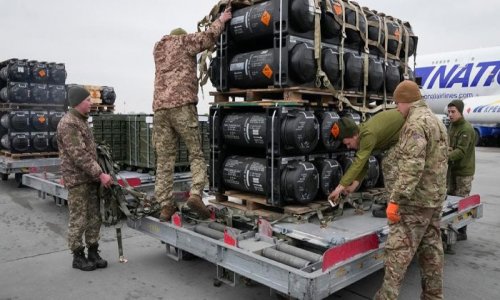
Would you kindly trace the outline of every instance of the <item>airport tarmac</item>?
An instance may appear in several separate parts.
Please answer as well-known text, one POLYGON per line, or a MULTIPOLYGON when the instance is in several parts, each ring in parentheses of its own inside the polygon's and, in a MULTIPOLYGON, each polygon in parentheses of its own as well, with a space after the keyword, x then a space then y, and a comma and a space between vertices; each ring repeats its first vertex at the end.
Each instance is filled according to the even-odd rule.
MULTIPOLYGON (((84 272, 71 268, 72 256, 68 250, 65 238, 67 225, 67 207, 57 207, 51 198, 41 199, 36 191, 28 188, 18 188, 12 175, 9 180, 0 182, 0 300, 15 299, 144 299, 241 299, 276 299, 276 295, 270 295, 269 288, 258 284, 248 286, 239 281, 236 287, 224 285, 214 288, 213 281, 216 269, 214 265, 200 259, 175 262, 166 255, 164 246, 157 240, 124 226, 124 252, 129 261, 124 264, 118 262, 117 247, 113 228, 102 228, 101 255, 109 261, 109 268, 89 272, 84 272)), ((445 255, 445 274, 444 283, 446 299, 499 299, 500 289, 500 212, 500 148, 476 148, 476 174, 473 184, 473 193, 479 193, 484 204, 484 216, 468 227, 468 240, 457 243, 456 255, 445 255)), ((382 283, 383 271, 379 271, 327 298, 348 300, 371 299, 382 283)), ((401 291, 400 299, 411 300, 420 298, 420 277, 417 263, 411 263, 401 291)))

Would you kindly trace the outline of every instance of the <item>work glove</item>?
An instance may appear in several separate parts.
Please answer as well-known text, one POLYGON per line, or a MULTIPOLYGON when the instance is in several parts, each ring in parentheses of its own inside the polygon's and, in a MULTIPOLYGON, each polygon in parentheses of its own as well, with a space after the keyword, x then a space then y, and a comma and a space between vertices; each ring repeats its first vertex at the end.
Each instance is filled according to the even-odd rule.
POLYGON ((396 223, 397 223, 400 221, 399 208, 398 204, 393 202, 389 202, 387 207, 386 212, 387 218, 391 224, 396 223))

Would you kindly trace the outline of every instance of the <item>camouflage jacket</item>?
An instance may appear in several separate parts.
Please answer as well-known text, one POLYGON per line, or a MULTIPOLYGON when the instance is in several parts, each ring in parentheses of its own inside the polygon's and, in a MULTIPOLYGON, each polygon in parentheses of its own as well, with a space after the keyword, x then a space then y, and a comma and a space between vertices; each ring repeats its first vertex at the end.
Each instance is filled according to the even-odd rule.
POLYGON ((163 37, 160 41, 156 43, 154 48, 155 72, 153 111, 182 106, 193 103, 197 105, 198 99, 198 95, 197 65, 196 58, 197 54, 212 47, 223 30, 223 25, 220 20, 216 20, 207 31, 177 36, 167 35, 163 37))
POLYGON ((85 183, 98 182, 102 170, 97 161, 96 145, 90 128, 87 121, 87 118, 74 109, 69 109, 71 110, 62 117, 57 128, 57 138, 61 163, 61 169, 65 187, 70 188, 85 183))
POLYGON ((364 123, 360 124, 359 135, 359 148, 356 154, 356 158, 342 178, 340 182, 341 186, 348 186, 355 180, 361 182, 364 178, 368 169, 368 161, 373 152, 378 150, 381 151, 388 150, 397 143, 401 129, 405 121, 401 113, 395 109, 391 109, 377 114, 364 123))
POLYGON ((445 126, 432 112, 423 100, 419 100, 412 105, 404 125, 401 131, 399 140, 395 147, 398 166, 398 175, 391 196, 391 200, 402 205, 408 205, 432 208, 441 206, 446 196, 446 186, 448 162, 448 139, 445 126))

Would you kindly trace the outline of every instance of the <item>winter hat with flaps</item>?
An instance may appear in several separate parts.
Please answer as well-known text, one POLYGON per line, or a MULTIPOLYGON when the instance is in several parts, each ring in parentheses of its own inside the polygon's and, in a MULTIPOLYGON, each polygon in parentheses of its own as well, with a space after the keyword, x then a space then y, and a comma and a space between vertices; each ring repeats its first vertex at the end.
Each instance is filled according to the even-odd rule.
POLYGON ((418 85, 414 82, 410 80, 405 80, 401 82, 400 82, 396 88, 393 94, 393 97, 396 103, 409 103, 417 101, 421 99, 422 97, 418 85))
POLYGON ((457 110, 461 113, 459 114, 463 114, 464 106, 463 100, 457 99, 452 101, 448 104, 448 108, 449 107, 453 106, 457 108, 457 110))
POLYGON ((339 121, 334 123, 331 128, 330 133, 331 131, 331 134, 335 140, 341 140, 345 138, 350 138, 357 134, 359 130, 357 125, 354 120, 350 117, 342 117, 339 121))
POLYGON ((69 88, 68 93, 68 99, 70 106, 74 108, 88 97, 90 96, 90 93, 85 88, 78 86, 73 86, 69 88))

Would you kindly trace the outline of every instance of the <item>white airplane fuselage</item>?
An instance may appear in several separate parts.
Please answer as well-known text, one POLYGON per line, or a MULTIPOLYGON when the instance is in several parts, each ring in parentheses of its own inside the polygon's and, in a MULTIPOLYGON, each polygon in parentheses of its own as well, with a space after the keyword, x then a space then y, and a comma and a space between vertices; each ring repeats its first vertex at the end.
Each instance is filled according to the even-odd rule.
POLYGON ((421 77, 421 92, 423 97, 434 112, 439 114, 443 114, 449 102, 455 99, 464 99, 480 96, 500 95, 500 47, 493 47, 491 48, 485 48, 427 55, 417 56, 417 63, 415 71, 416 77, 421 77))

